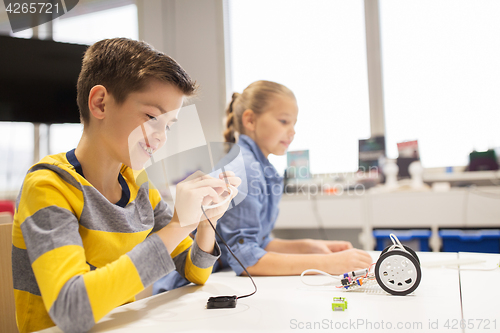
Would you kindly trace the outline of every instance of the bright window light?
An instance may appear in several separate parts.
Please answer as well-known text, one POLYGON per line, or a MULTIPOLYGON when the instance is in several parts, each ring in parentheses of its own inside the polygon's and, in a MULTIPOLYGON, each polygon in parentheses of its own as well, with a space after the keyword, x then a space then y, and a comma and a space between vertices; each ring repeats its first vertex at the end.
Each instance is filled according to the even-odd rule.
POLYGON ((0 160, 0 191, 14 191, 20 189, 24 178, 29 168, 33 163, 33 157, 34 127, 32 123, 0 122, 0 156, 3 156, 0 160))
POLYGON ((25 38, 27 39, 32 38, 33 34, 33 29, 31 28, 15 33, 12 32, 9 26, 9 35, 13 37, 20 38, 25 38))
POLYGON ((120 37, 125 37, 138 40, 138 25, 137 8, 135 4, 133 4, 91 13, 67 18, 62 17, 53 21, 53 39, 57 41, 90 45, 102 39, 120 37))
POLYGON ((425 167, 459 166, 467 164, 469 153, 474 149, 480 151, 500 146, 500 39, 498 35, 500 28, 500 0, 471 1, 467 0, 380 0, 380 6, 386 134, 386 141, 389 157, 397 157, 397 142, 418 139, 422 162, 425 167))
POLYGON ((50 151, 52 154, 69 151, 77 146, 79 142, 83 132, 83 124, 53 124, 50 128, 50 151))
MULTIPOLYGON (((296 137, 289 150, 310 149, 310 170, 314 173, 327 173, 356 171, 358 167, 358 139, 370 136, 364 9, 362 0, 351 1, 319 0, 306 1, 300 0, 229 0, 229 24, 233 91, 240 92, 251 83, 258 80, 270 80, 284 84, 292 90, 297 98, 299 109, 299 119, 296 126, 296 137)), ((280 173, 286 168, 286 157, 271 156, 270 159, 280 173)))
MULTIPOLYGON (((138 22, 136 5, 132 4, 111 9, 68 18, 61 17, 53 21, 53 40, 63 42, 85 44, 91 44, 104 38, 125 37, 138 40, 138 22)), ((0 191, 11 190, 19 190, 28 169, 33 163, 34 143, 33 132, 33 123, 20 123, 0 122, 0 153, 3 158, 0 163, 0 191)), ((82 133, 82 124, 57 124, 50 127, 50 153, 47 149, 46 127, 42 126, 40 130, 41 137, 40 158, 44 157, 47 153, 54 154, 67 151, 76 147, 82 133)), ((30 38, 33 33, 33 29, 28 29, 15 34, 9 33, 14 37, 30 38)), ((47 33, 47 24, 39 26, 39 35, 42 39, 47 33)), ((1 29, 10 32, 10 25, 7 29, 1 29)))

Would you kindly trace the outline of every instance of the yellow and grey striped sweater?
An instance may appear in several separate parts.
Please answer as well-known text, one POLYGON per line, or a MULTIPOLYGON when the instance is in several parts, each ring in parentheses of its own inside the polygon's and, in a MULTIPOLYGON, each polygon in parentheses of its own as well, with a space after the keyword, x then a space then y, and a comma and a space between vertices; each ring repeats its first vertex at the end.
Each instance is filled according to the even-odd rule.
POLYGON ((115 307, 134 300, 134 295, 161 277, 176 269, 184 277, 194 283, 203 284, 208 278, 220 251, 217 244, 213 254, 204 253, 190 237, 184 239, 170 255, 163 243, 155 233, 170 222, 173 212, 161 198, 158 191, 150 187, 145 171, 136 179, 132 170, 123 165, 118 179, 122 187, 122 198, 117 204, 111 203, 84 178, 81 166, 73 151, 47 156, 29 170, 16 203, 13 231, 12 262, 17 323, 20 333, 39 330, 56 325, 66 332, 76 332, 87 331, 100 319, 115 307))

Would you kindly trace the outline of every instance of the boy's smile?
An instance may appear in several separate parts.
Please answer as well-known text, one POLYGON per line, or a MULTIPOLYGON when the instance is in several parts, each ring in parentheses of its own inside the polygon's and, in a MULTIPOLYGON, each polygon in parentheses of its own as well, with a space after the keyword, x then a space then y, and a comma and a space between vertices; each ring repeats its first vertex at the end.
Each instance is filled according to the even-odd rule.
POLYGON ((154 155, 153 154, 157 149, 157 147, 148 145, 147 143, 139 142, 139 144, 144 151, 150 156, 154 155))

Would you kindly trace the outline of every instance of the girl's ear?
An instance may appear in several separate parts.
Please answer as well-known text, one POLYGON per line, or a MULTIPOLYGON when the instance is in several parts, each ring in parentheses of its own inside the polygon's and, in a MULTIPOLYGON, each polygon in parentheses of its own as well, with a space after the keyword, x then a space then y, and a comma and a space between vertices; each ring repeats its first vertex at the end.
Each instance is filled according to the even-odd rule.
POLYGON ((245 130, 251 132, 255 131, 256 115, 251 109, 248 109, 244 111, 242 115, 242 124, 245 130))
POLYGON ((105 87, 101 85, 95 85, 91 90, 89 94, 89 98, 88 103, 89 110, 92 116, 98 119, 103 119, 105 110, 104 99, 107 94, 107 91, 105 87))

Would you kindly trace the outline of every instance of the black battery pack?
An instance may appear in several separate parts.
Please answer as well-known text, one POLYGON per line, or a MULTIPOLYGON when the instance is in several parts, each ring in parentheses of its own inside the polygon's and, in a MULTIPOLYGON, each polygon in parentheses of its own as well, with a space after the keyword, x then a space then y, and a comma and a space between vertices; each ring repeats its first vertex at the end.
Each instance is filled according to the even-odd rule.
POLYGON ((208 300, 207 305, 207 309, 231 308, 236 308, 237 296, 233 295, 235 296, 224 296, 210 297, 208 300))

